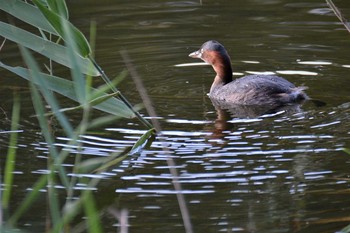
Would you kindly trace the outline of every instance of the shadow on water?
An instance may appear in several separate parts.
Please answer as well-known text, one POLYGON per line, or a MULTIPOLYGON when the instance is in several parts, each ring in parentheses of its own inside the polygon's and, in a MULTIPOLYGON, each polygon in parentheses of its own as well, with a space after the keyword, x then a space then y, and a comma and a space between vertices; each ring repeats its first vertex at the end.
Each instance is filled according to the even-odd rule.
MULTIPOLYGON (((280 116, 283 115, 290 116, 303 114, 302 106, 306 101, 299 103, 284 105, 273 106, 271 105, 246 105, 232 104, 225 101, 219 101, 211 98, 211 101, 216 110, 217 118, 214 122, 215 129, 212 136, 214 137, 222 134, 222 131, 228 130, 227 126, 231 118, 243 120, 246 119, 248 123, 251 119, 255 119, 257 121, 264 118, 280 116)), ((307 100, 317 108, 326 106, 325 102, 318 100, 312 100, 307 100)))
POLYGON ((220 139, 223 135, 223 131, 229 130, 228 126, 231 118, 235 119, 248 122, 255 121, 259 121, 264 118, 277 116, 283 114, 291 115, 301 112, 301 104, 296 104, 281 106, 276 107, 268 105, 263 105, 253 106, 245 105, 231 104, 226 102, 222 102, 214 100, 211 100, 216 110, 217 118, 214 122, 213 126, 214 126, 213 132, 210 138, 215 138, 220 139))

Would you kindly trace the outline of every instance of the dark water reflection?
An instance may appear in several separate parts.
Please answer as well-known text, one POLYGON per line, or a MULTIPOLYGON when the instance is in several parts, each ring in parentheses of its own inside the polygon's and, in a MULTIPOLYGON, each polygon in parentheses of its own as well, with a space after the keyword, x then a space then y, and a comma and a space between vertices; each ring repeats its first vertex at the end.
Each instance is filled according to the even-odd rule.
MULTIPOLYGON (((204 1, 166 1, 69 1, 72 21, 87 34, 91 19, 97 20, 98 31, 96 56, 99 63, 111 77, 125 68, 118 51, 124 48, 128 51, 153 101, 164 131, 148 150, 127 159, 120 166, 100 175, 103 181, 95 192, 101 207, 113 204, 119 208, 129 209, 130 232, 184 232, 170 172, 166 162, 168 155, 174 159, 189 209, 195 232, 336 232, 350 223, 349 174, 349 156, 342 151, 342 147, 349 147, 350 132, 349 55, 350 38, 322 1, 295 2, 290 0, 204 1), (224 110, 217 110, 206 95, 214 76, 211 67, 174 66, 194 61, 186 56, 208 39, 215 39, 223 43, 231 55, 234 69, 237 75, 260 72, 277 73, 295 84, 308 86, 307 94, 311 97, 326 102, 327 106, 317 107, 309 101, 298 110, 243 118, 224 110)), ((46 166, 47 149, 36 123, 32 118, 33 112, 28 99, 23 99, 23 103, 19 149, 20 159, 16 167, 16 198, 21 199, 46 166)), ((124 120, 111 126, 81 137, 84 147, 83 154, 88 158, 108 155, 133 144, 144 131, 136 120, 124 120)), ((29 96, 22 80, 3 72, 0 85, 1 107, 4 116, 0 121, 0 152, 5 155, 8 145, 12 89, 19 87, 24 87, 23 96, 29 96)), ((43 204, 36 206, 36 211, 22 221, 23 227, 31 231, 43 232, 47 206, 43 204)), ((141 102, 132 80, 126 79, 119 88, 134 103, 141 102)), ((18 63, 19 56, 12 48, 1 52, 1 60, 10 64, 18 63)), ((102 218, 106 232, 114 232, 117 224, 106 212, 102 218)), ((73 161, 76 148, 66 148, 67 138, 57 135, 57 145, 70 150, 73 161)), ((339 5, 350 16, 349 6, 339 5)), ((78 112, 71 120, 78 122, 79 116, 78 112)))

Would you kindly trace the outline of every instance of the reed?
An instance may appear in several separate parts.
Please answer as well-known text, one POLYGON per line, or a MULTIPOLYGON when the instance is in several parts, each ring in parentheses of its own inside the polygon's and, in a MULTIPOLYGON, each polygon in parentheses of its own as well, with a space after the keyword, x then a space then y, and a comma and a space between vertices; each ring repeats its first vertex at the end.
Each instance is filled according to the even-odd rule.
POLYGON ((332 10, 337 17, 347 30, 349 33, 350 31, 350 24, 346 18, 344 16, 337 6, 334 4, 332 0, 326 0, 326 1, 328 5, 332 10))
MULTIPOLYGON (((156 129, 161 135, 162 131, 161 126, 157 118, 157 115, 155 110, 145 88, 139 75, 132 63, 131 59, 128 54, 126 50, 120 52, 125 64, 130 73, 133 80, 139 92, 148 113, 152 118, 152 122, 156 129)), ((169 168, 170 173, 172 176, 172 182, 173 186, 176 191, 176 195, 180 210, 184 227, 186 233, 193 233, 193 229, 190 216, 189 210, 186 203, 184 195, 182 193, 182 188, 181 184, 178 179, 179 175, 176 166, 175 161, 171 157, 167 157, 167 164, 169 168)), ((165 142, 160 139, 164 146, 162 147, 163 151, 167 153, 168 149, 165 142)))
MULTIPOLYGON (((9 143, 9 147, 6 158, 7 158, 6 161, 3 178, 4 176, 3 183, 4 187, 6 187, 3 192, 1 197, 2 209, 3 211, 7 211, 9 207, 9 202, 12 190, 13 182, 13 173, 15 165, 16 159, 16 151, 18 132, 18 126, 20 115, 20 98, 19 94, 15 92, 14 98, 14 102, 12 111, 11 128, 11 133, 9 143)), ((0 215, 3 216, 3 214, 0 215)))
MULTIPOLYGON (((337 6, 334 4, 332 0, 326 0, 326 1, 328 5, 332 10, 337 17, 347 30, 349 33, 350 31, 350 24, 348 21, 337 6)), ((339 231, 336 232, 343 233, 350 233, 350 225, 348 225, 339 231)), ((344 152, 350 155, 350 150, 347 148, 343 148, 344 152)))
MULTIPOLYGON (((103 172, 125 159, 131 154, 138 153, 155 138, 155 130, 151 124, 143 118, 114 85, 126 75, 124 71, 112 82, 93 58, 93 50, 84 35, 73 25, 68 20, 69 14, 64 0, 33 0, 34 5, 18 0, 0 0, 0 9, 32 25, 40 33, 36 34, 4 22, 0 22, 0 35, 18 44, 21 53, 26 67, 14 67, 0 62, 0 67, 9 71, 28 81, 30 87, 32 100, 40 128, 49 150, 49 157, 47 163, 47 174, 40 176, 17 209, 12 209, 9 204, 12 196, 13 172, 16 160, 17 128, 20 114, 19 99, 16 94, 13 107, 12 122, 10 141, 3 181, 5 189, 2 196, 1 223, 0 228, 1 232, 20 232, 17 228, 18 223, 23 215, 32 208, 35 201, 42 194, 41 190, 45 189, 49 208, 50 224, 46 232, 73 232, 77 229, 93 233, 104 232, 92 190, 97 188, 100 178, 87 178, 84 174, 103 172), (122 118, 131 118, 136 116, 149 130, 131 147, 122 152, 111 153, 109 157, 84 159, 80 152, 83 146, 79 136, 86 134, 91 127, 100 127, 122 118), (68 172, 64 165, 71 151, 57 148, 50 122, 51 117, 57 119, 64 135, 70 139, 67 144, 76 148, 73 170, 68 172), (69 68, 71 80, 68 80, 54 75, 53 63, 58 63, 69 68), (77 102, 76 106, 63 108, 53 92, 60 94, 77 102), (47 72, 42 71, 35 57, 29 49, 46 57, 49 63, 47 72), (74 127, 66 115, 68 111, 81 111, 81 121, 74 127), (101 75, 107 84, 97 88, 92 87, 92 79, 101 75), (92 118, 91 113, 95 108, 110 114, 104 117, 92 118), (59 198, 63 195, 54 187, 59 184, 64 187, 65 199, 59 198), (86 188, 79 192, 75 190, 77 183, 84 183, 86 188), (81 222, 77 222, 77 216, 85 216, 81 222), (46 111, 48 104, 50 112, 46 111)), ((93 41, 96 31, 92 23, 91 37, 93 41)))

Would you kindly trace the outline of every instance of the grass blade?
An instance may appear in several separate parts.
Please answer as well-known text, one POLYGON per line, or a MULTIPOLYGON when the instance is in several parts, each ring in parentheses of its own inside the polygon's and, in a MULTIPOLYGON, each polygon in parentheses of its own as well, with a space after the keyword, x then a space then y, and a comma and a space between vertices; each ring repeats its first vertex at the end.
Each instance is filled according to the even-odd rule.
POLYGON ((340 21, 348 31, 349 33, 350 31, 350 24, 347 20, 343 15, 340 10, 336 7, 332 0, 326 0, 326 1, 328 5, 333 11, 334 13, 340 21))
POLYGON ((345 227, 339 231, 336 232, 338 233, 350 233, 350 225, 349 225, 345 227))
POLYGON ((56 13, 57 14, 61 15, 63 18, 68 19, 69 17, 68 9, 66 4, 64 0, 46 0, 48 5, 52 11, 56 13))
POLYGON ((86 108, 90 107, 88 103, 89 98, 87 97, 87 93, 90 94, 89 90, 92 90, 87 88, 92 83, 88 82, 87 84, 85 77, 83 76, 79 66, 78 65, 74 55, 74 51, 76 51, 78 46, 76 41, 74 40, 74 36, 72 30, 72 29, 67 23, 61 22, 63 23, 62 27, 64 32, 66 41, 65 41, 68 48, 69 48, 68 53, 68 58, 70 62, 75 68, 70 70, 74 85, 75 93, 79 102, 79 103, 83 104, 86 108))
MULTIPOLYGON (((127 106, 140 121, 142 123, 149 129, 152 129, 153 127, 146 119, 141 116, 139 112, 135 111, 132 106, 126 98, 120 92, 119 97, 119 99, 127 106)), ((103 79, 111 88, 114 92, 118 92, 117 88, 113 87, 110 80, 108 77, 99 66, 96 62, 97 61, 93 60, 90 56, 90 58, 94 65, 97 70, 99 70, 101 75, 103 79)))
MULTIPOLYGON (((44 115, 45 112, 44 105, 39 95, 39 92, 33 82, 30 82, 31 88, 32 97, 34 105, 40 125, 43 134, 46 142, 47 142, 50 153, 50 155, 53 159, 49 160, 51 162, 48 169, 50 174, 45 175, 48 186, 48 195, 50 215, 52 220, 53 226, 62 221, 59 202, 57 191, 55 187, 56 181, 55 177, 58 171, 62 183, 68 191, 70 190, 69 179, 67 173, 62 165, 65 157, 64 153, 58 153, 58 152, 54 143, 54 139, 48 126, 46 117, 44 115)), ((23 55, 27 61, 31 59, 29 53, 23 48, 21 48, 23 55)), ((25 205, 31 205, 30 201, 34 200, 35 196, 33 193, 33 197, 28 197, 27 204, 25 205)), ((27 209, 19 210, 19 213, 23 212, 27 209)), ((62 114, 61 118, 67 120, 62 114)), ((39 71, 33 71, 33 73, 37 73, 39 71)))
POLYGON ((49 9, 40 2, 40 0, 32 0, 46 18, 59 35, 66 41, 67 39, 63 26, 66 25, 69 27, 71 32, 72 32, 73 38, 77 45, 79 54, 84 57, 88 57, 91 53, 91 49, 89 44, 87 40, 83 34, 72 24, 68 21, 59 15, 49 9))
POLYGON ((156 133, 156 131, 154 128, 149 130, 136 142, 132 148, 127 148, 122 152, 118 153, 120 152, 110 154, 108 158, 102 158, 90 159, 83 162, 79 165, 78 169, 80 172, 87 173, 92 171, 93 170, 96 172, 100 172, 118 164, 129 156, 138 153, 143 149, 146 148, 154 141, 156 133))
MULTIPOLYGON (((15 42, 21 45, 41 54, 54 61, 67 67, 72 68, 72 64, 70 62, 67 55, 68 53, 68 48, 64 46, 57 44, 31 33, 19 28, 3 22, 0 22, 0 35, 5 38, 15 42)), ((97 76, 101 74, 95 69, 90 60, 82 57, 75 53, 75 58, 78 62, 78 64, 83 73, 93 76, 97 76)))
POLYGON ((96 208, 95 200, 94 199, 92 194, 90 190, 86 190, 88 191, 85 191, 86 195, 86 199, 84 202, 84 208, 87 218, 87 232, 92 233, 97 233, 102 232, 101 222, 100 221, 99 216, 99 212, 96 208))
MULTIPOLYGON (((97 104, 101 103, 114 96, 118 95, 118 93, 113 93, 105 96, 101 96, 95 99, 94 99, 88 103, 90 105, 88 106, 93 106, 97 104)), ((79 110, 83 110, 85 107, 85 105, 80 105, 76 106, 67 108, 63 108, 58 111, 62 112, 65 112, 79 110)), ((53 112, 51 113, 44 114, 47 116, 55 115, 57 113, 53 112)), ((89 123, 89 128, 91 127, 89 123)), ((117 119, 121 118, 119 117, 120 118, 115 118, 117 119)), ((111 116, 114 117, 116 116, 111 116)))
MULTIPOLYGON (((58 120, 65 131, 66 135, 70 137, 73 137, 73 128, 70 123, 64 115, 59 110, 60 108, 58 103, 51 90, 50 90, 48 86, 45 78, 39 70, 39 68, 36 63, 34 59, 30 54, 29 51, 22 47, 20 47, 21 49, 22 55, 25 61, 25 62, 30 69, 28 69, 28 74, 30 78, 31 83, 34 83, 38 85, 40 89, 42 94, 46 100, 47 103, 49 104, 53 111, 57 113, 56 115, 57 119, 58 120)), ((39 101, 40 100, 34 100, 35 103, 39 101)), ((45 125, 47 129, 47 125, 45 124, 45 125)))
POLYGON ((135 143, 130 152, 130 154, 134 154, 140 152, 147 144, 148 140, 149 140, 153 141, 156 134, 156 130, 153 128, 149 130, 144 134, 143 134, 139 140, 135 143))
POLYGON ((8 222, 10 226, 14 226, 20 218, 32 204, 37 198, 40 193, 40 190, 44 188, 47 184, 47 175, 44 175, 40 177, 40 178, 33 187, 31 191, 28 193, 23 201, 19 206, 19 207, 10 218, 8 222))
POLYGON ((7 210, 9 206, 9 202, 11 194, 12 189, 13 177, 13 173, 15 165, 16 152, 17 144, 18 125, 20 114, 20 104, 19 95, 15 93, 14 100, 12 113, 11 128, 11 132, 8 153, 7 151, 6 163, 4 171, 4 184, 5 188, 3 192, 2 201, 2 209, 7 210))
MULTIPOLYGON (((77 101, 77 98, 75 94, 73 82, 54 76, 42 73, 39 74, 45 82, 48 89, 58 93, 71 99, 77 101)), ((133 118, 134 116, 133 112, 122 102, 118 98, 112 97, 101 103, 92 107, 104 112, 119 116, 126 118, 133 118)), ((14 67, 6 65, 0 61, 0 67, 4 68, 29 81, 30 79, 29 70, 21 67, 14 67)), ((91 87, 91 93, 98 93, 98 95, 91 94, 96 98, 109 95, 106 93, 102 93, 91 87)), ((37 79, 32 81, 36 84, 39 84, 37 79)))
POLYGON ((20 0, 0 0, 0 9, 25 22, 35 27, 39 28, 52 34, 58 35, 57 34, 57 33, 54 29, 48 22, 44 16, 37 7, 20 0))
POLYGON ((96 158, 89 159, 84 161, 77 166, 77 172, 82 173, 93 173, 91 172, 98 173, 103 172, 111 167, 116 165, 128 157, 131 148, 127 147, 121 152, 116 152, 110 153, 108 157, 96 158))

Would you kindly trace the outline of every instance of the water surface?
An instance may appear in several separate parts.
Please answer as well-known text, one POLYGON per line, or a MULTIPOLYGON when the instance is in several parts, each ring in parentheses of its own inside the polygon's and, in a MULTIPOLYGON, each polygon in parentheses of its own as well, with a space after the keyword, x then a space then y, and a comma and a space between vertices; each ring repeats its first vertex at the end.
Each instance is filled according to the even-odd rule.
MULTIPOLYGON (((184 232, 180 213, 168 166, 166 160, 169 155, 174 159, 195 232, 336 232, 350 223, 349 174, 349 157, 341 148, 350 147, 350 96, 349 57, 350 37, 323 2, 314 0, 299 3, 291 0, 199 1, 75 1, 69 2, 71 21, 88 35, 90 22, 95 19, 97 27, 96 59, 110 77, 114 76, 126 68, 120 56, 120 50, 127 50, 152 100, 164 133, 146 151, 127 159, 119 166, 103 174, 103 181, 95 192, 102 215, 105 232, 115 232, 118 224, 103 208, 111 205, 129 210, 130 232, 184 232), (214 74, 210 66, 175 66, 198 61, 188 58, 189 53, 199 48, 200 44, 213 38, 224 44, 231 56, 235 77, 245 74, 260 72, 277 73, 295 84, 308 86, 307 94, 311 97, 325 102, 326 106, 318 107, 311 102, 304 104, 300 113, 283 113, 247 118, 233 117, 225 111, 217 111, 207 96, 214 74)), ((22 114, 19 143, 19 162, 16 166, 16 198, 21 199, 46 166, 47 149, 37 124, 32 117, 33 113, 29 98, 22 98, 22 114)), ((84 144, 83 156, 90 157, 108 156, 111 152, 123 150, 127 146, 132 145, 145 130, 137 120, 126 119, 81 137, 84 144)), ((3 71, 1 81, 0 152, 5 155, 8 142, 13 89, 21 88, 22 96, 29 96, 27 85, 22 80, 3 71)), ((43 232, 45 228, 46 204, 37 204, 35 212, 25 217, 21 223, 23 228, 33 232, 43 232)), ((142 102, 131 79, 127 78, 118 87, 132 103, 142 102)), ((14 47, 8 47, 0 56, 1 60, 10 64, 20 63, 20 58, 14 47)), ((57 134, 57 143, 63 147, 68 139, 57 134)), ((350 15, 349 5, 343 4, 341 9, 350 15)), ((80 114, 71 115, 73 122, 78 122, 80 114)), ((95 80, 97 86, 103 81, 95 80)), ((74 147, 72 151, 72 162, 74 157, 74 147)), ((63 103, 72 104, 64 99, 63 103)))

